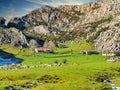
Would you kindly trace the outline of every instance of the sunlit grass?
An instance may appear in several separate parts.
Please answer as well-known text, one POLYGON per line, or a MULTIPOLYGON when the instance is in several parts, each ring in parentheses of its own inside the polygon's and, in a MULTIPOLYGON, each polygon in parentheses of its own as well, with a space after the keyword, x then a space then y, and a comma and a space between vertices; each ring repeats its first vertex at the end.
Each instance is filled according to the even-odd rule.
MULTIPOLYGON (((0 49, 6 50, 4 51, 17 55, 15 56, 21 58, 25 61, 23 63, 27 65, 42 65, 47 63, 49 64, 53 64, 56 59, 59 62, 57 63, 62 63, 63 59, 65 59, 67 60, 67 64, 64 66, 56 66, 41 68, 26 69, 14 70, 7 70, 9 71, 0 70, 0 90, 3 90, 4 87, 12 85, 16 85, 15 84, 19 86, 23 85, 27 82, 31 82, 38 79, 39 78, 44 75, 56 75, 61 78, 61 81, 55 84, 51 83, 47 84, 42 84, 32 88, 32 89, 29 90, 86 90, 90 88, 91 87, 98 87, 102 85, 100 83, 92 84, 92 81, 88 81, 87 78, 88 77, 92 74, 99 72, 107 68, 114 67, 119 67, 120 63, 114 63, 106 62, 106 59, 109 57, 105 57, 101 55, 81 55, 80 52, 82 50, 81 48, 85 49, 86 50, 90 49, 92 50, 94 49, 93 46, 89 45, 85 43, 84 42, 83 46, 79 44, 73 45, 69 45, 68 48, 61 49, 57 49, 52 55, 52 53, 50 54, 44 53, 34 54, 33 51, 28 50, 30 49, 25 49, 25 48, 20 51, 20 49, 19 48, 11 47, 7 45, 4 45, 0 46, 0 49), (71 50, 72 48, 72 52, 71 54, 71 50), (41 63, 41 64, 39 63, 40 61, 41 63), (86 46, 84 45, 86 44, 86 46)), ((116 84, 119 85, 119 80, 120 79, 116 80, 116 84)))

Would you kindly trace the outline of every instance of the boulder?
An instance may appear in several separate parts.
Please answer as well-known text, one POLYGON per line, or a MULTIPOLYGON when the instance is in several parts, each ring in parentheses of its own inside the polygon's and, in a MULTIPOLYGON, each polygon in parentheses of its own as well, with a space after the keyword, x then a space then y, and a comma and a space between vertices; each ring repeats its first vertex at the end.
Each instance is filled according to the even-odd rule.
POLYGON ((46 34, 44 35, 49 34, 50 34, 50 31, 49 31, 47 26, 43 25, 39 25, 41 26, 37 26, 30 30, 31 33, 36 34, 46 34))
POLYGON ((31 39, 29 42, 29 47, 33 50, 37 47, 39 47, 40 46, 36 40, 35 39, 31 39))
POLYGON ((56 47, 55 43, 51 41, 46 41, 43 46, 45 48, 49 49, 54 50, 56 47))

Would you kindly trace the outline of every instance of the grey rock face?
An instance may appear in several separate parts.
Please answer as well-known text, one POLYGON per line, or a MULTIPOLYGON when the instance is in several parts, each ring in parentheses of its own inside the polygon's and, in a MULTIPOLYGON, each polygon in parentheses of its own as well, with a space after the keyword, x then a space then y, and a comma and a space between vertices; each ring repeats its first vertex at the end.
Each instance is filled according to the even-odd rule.
POLYGON ((57 48, 56 47, 55 43, 51 41, 48 42, 46 41, 43 46, 44 47, 52 50, 53 49, 57 48))
POLYGON ((47 24, 50 22, 52 22, 59 18, 61 13, 60 11, 53 7, 48 6, 44 6, 44 7, 37 9, 24 16, 20 18, 17 18, 11 19, 9 23, 8 22, 8 27, 14 27, 18 29, 22 30, 26 27, 32 25, 36 25, 34 26, 38 25, 42 25, 47 24))
POLYGON ((104 32, 100 34, 100 35, 96 41, 95 46, 97 47, 98 51, 102 51, 102 52, 106 51, 111 52, 119 52, 120 50, 120 30, 108 30, 104 32))
POLYGON ((109 22, 107 22, 103 24, 103 23, 100 25, 99 25, 98 29, 102 27, 102 28, 105 27, 110 27, 106 30, 101 32, 100 34, 96 39, 95 41, 94 39, 95 43, 94 41, 95 47, 96 47, 98 51, 103 52, 105 51, 110 52, 120 52, 120 23, 119 19, 120 21, 120 16, 118 15, 114 16, 114 18, 109 22))
POLYGON ((29 47, 34 50, 36 47, 39 47, 39 45, 37 41, 33 39, 32 38, 29 42, 29 47))
POLYGON ((46 22, 50 22, 54 21, 60 17, 61 13, 61 12, 56 9, 56 8, 48 6, 45 6, 41 8, 40 11, 42 14, 42 19, 46 22))
POLYGON ((11 44, 13 46, 20 46, 27 47, 28 45, 28 44, 27 40, 25 36, 20 30, 20 33, 17 29, 13 28, 6 29, 0 28, 0 43, 3 44, 11 44))
POLYGON ((43 25, 39 25, 41 26, 37 26, 30 30, 31 33, 36 34, 46 34, 44 35, 49 34, 50 34, 50 33, 47 26, 43 25))

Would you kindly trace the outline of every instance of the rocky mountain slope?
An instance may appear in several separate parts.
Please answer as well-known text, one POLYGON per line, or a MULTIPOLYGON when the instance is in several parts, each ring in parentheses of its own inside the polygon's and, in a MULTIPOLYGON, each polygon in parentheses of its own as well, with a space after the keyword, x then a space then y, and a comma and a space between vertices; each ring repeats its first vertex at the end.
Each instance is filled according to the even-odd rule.
POLYGON ((98 51, 120 51, 120 42, 119 40, 120 36, 119 32, 120 28, 120 0, 98 0, 100 1, 88 3, 80 5, 68 5, 56 7, 45 6, 43 7, 32 11, 28 14, 22 17, 18 18, 11 19, 7 26, 9 28, 14 27, 20 30, 17 31, 23 32, 25 36, 28 36, 34 38, 46 40, 47 39, 54 41, 61 41, 63 42, 67 40, 73 40, 76 38, 80 37, 85 39, 89 42, 93 43, 98 51))
POLYGON ((22 32, 17 30, 14 28, 6 29, 0 28, 0 44, 4 44, 2 43, 7 44, 11 44, 13 46, 20 46, 27 47, 28 45, 28 43, 25 36, 22 32))

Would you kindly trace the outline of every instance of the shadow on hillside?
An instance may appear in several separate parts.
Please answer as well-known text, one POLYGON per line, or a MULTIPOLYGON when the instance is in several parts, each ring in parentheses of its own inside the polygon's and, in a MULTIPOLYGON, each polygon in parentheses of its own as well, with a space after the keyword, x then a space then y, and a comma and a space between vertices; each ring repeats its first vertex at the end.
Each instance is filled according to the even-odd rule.
POLYGON ((58 53, 61 54, 69 54, 73 52, 74 51, 69 50, 68 51, 60 52, 58 53))
POLYGON ((55 58, 64 57, 68 57, 72 55, 69 54, 67 55, 61 55, 51 56, 47 56, 44 58, 55 58))
POLYGON ((14 58, 15 56, 16 55, 3 51, 1 48, 0 50, 0 57, 5 58, 14 58))

